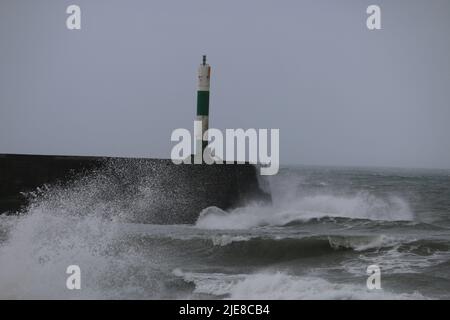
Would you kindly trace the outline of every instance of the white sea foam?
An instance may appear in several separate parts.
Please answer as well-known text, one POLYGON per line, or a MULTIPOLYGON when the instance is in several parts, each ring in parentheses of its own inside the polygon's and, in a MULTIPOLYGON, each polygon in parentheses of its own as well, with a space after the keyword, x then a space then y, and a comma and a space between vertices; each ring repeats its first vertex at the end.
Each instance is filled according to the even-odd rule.
POLYGON ((438 251, 426 256, 422 255, 418 255, 407 251, 400 250, 400 245, 395 245, 388 250, 381 252, 368 252, 362 253, 356 258, 345 261, 341 266, 345 271, 357 275, 364 273, 365 269, 368 265, 378 265, 381 269, 383 274, 417 274, 422 273, 423 269, 438 265, 449 260, 450 256, 449 252, 442 252, 438 251))
POLYGON ((173 273, 182 278, 187 282, 195 283, 195 288, 194 293, 225 297, 230 299, 255 300, 282 299, 309 299, 313 300, 324 299, 330 300, 369 299, 425 299, 424 296, 417 292, 407 294, 405 293, 400 294, 382 290, 367 290, 365 282, 358 284, 349 284, 333 283, 319 277, 307 276, 295 276, 280 272, 248 274, 230 275, 219 273, 194 273, 184 272, 178 269, 173 273))

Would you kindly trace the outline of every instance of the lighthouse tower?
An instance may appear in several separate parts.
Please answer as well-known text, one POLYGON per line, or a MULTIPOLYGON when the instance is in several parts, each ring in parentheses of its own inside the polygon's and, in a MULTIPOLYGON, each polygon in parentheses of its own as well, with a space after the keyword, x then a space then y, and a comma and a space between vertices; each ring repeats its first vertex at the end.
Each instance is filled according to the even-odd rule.
POLYGON ((194 128, 195 134, 195 152, 196 164, 200 160, 202 162, 203 157, 203 153, 208 143, 208 137, 203 134, 208 130, 209 122, 209 107, 210 85, 210 79, 211 69, 210 65, 206 63, 206 55, 203 55, 202 63, 198 69, 198 77, 197 100, 197 114, 194 128))

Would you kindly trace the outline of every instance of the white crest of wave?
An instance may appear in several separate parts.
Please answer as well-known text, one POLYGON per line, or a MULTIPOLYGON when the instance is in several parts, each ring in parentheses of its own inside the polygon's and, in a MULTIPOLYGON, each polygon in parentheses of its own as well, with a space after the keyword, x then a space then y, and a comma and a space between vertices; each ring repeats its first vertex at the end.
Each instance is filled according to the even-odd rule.
POLYGON ((282 300, 292 299, 299 300, 305 299, 310 300, 360 300, 371 299, 378 300, 387 299, 391 300, 402 299, 424 299, 426 298, 417 292, 409 294, 405 293, 399 294, 382 290, 368 290, 364 282, 360 285, 354 284, 349 284, 333 283, 319 277, 307 276, 296 276, 287 274, 282 272, 230 275, 219 273, 194 273, 184 272, 178 269, 173 271, 175 275, 183 278, 187 282, 195 283, 195 293, 200 294, 207 294, 217 296, 224 296, 229 299, 244 300, 271 300, 275 299, 282 300))
POLYGON ((338 196, 329 194, 305 196, 293 199, 287 198, 283 201, 274 201, 274 205, 267 205, 251 204, 247 206, 234 209, 228 212, 222 210, 216 207, 208 207, 201 212, 196 224, 196 227, 210 229, 246 229, 254 227, 267 226, 281 226, 294 221, 306 221, 314 218, 333 217, 338 217, 356 219, 363 219, 387 221, 412 221, 414 217, 407 202, 397 196, 379 197, 366 192, 361 192, 354 195, 344 196, 338 196))
POLYGON ((214 236, 211 238, 214 246, 226 246, 232 243, 237 242, 243 242, 248 241, 252 239, 252 237, 248 236, 241 236, 223 235, 216 235, 218 236, 214 236))

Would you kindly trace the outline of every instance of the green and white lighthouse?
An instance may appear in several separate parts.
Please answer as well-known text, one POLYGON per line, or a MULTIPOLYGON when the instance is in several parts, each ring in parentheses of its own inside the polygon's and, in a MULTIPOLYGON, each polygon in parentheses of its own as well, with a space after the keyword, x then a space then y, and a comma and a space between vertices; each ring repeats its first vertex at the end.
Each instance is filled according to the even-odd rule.
POLYGON ((203 152, 208 144, 208 138, 204 133, 208 130, 209 122, 209 107, 210 85, 210 81, 211 69, 210 65, 206 63, 206 55, 203 55, 203 59, 201 64, 198 69, 198 77, 197 100, 197 114, 194 128, 195 134, 195 150, 196 162, 201 159, 203 159, 203 152))

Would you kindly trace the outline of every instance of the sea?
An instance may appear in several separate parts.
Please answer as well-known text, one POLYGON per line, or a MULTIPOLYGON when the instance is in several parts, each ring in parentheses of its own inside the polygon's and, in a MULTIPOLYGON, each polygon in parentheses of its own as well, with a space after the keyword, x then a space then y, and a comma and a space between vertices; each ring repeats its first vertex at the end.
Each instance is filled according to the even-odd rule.
MULTIPOLYGON (((133 200, 111 187, 115 180, 106 176, 89 175, 65 185, 42 187, 26 195, 30 198, 29 206, 15 215, 0 215, 0 299, 287 299, 450 299, 450 170, 285 166, 274 176, 261 178, 261 185, 272 194, 272 203, 251 202, 227 211, 214 207, 204 207, 194 225, 160 225, 127 222, 127 216, 145 208, 145 203, 133 200), (79 266, 80 289, 68 290, 68 266, 79 266), (369 266, 377 268, 379 287, 367 286, 372 280, 369 266)), ((138 192, 170 202, 170 195, 163 194, 144 181, 135 187, 138 192)), ((151 208, 144 212, 151 219, 151 208)))

